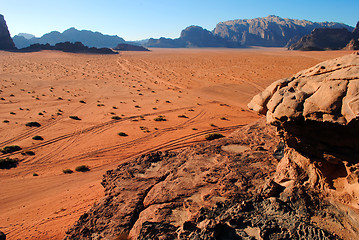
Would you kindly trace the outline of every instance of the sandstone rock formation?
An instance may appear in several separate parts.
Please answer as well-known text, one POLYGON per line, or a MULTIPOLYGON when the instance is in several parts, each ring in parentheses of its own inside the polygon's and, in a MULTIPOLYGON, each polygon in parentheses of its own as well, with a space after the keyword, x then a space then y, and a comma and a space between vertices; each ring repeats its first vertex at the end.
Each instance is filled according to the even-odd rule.
POLYGON ((15 46, 13 41, 11 37, 5 20, 3 15, 0 14, 0 50, 11 50, 15 49, 15 46))
POLYGON ((347 50, 359 50, 359 40, 352 39, 346 46, 344 49, 347 50))
POLYGON ((155 39, 151 38, 145 45, 148 47, 176 48, 185 48, 214 47, 221 47, 236 48, 242 46, 234 41, 224 39, 219 36, 216 36, 211 32, 198 26, 190 26, 183 30, 182 31, 180 37, 176 39, 172 39, 166 38, 155 39))
POLYGON ((288 48, 291 50, 316 51, 327 50, 338 50, 344 48, 349 42, 353 37, 351 32, 344 28, 339 29, 323 28, 318 29, 314 29, 310 34, 303 37, 297 42, 293 44, 288 48))
POLYGON ((355 239, 359 234, 359 166, 358 159, 359 140, 358 107, 359 97, 359 54, 354 54, 325 62, 297 74, 291 78, 277 81, 252 100, 249 106, 256 111, 267 116, 267 122, 275 127, 265 124, 264 119, 239 129, 228 137, 196 145, 177 152, 160 152, 144 155, 132 161, 122 164, 115 170, 107 171, 102 183, 105 189, 105 198, 98 202, 67 231, 66 239, 180 239, 345 239, 355 239))
POLYGON ((353 28, 344 24, 329 22, 312 22, 305 20, 289 19, 271 15, 263 18, 233 20, 219 23, 213 31, 214 35, 219 36, 225 39, 231 40, 245 46, 257 46, 280 47, 288 46, 288 43, 296 41, 316 28, 345 28, 352 32, 353 28))
POLYGON ((321 189, 321 193, 328 196, 332 201, 331 205, 338 207, 338 212, 342 213, 342 221, 350 231, 358 234, 359 230, 359 122, 359 54, 356 53, 321 63, 307 70, 300 72, 289 79, 284 79, 276 81, 263 92, 253 98, 248 107, 266 116, 267 122, 276 126, 277 130, 287 146, 284 156, 277 168, 275 181, 283 186, 292 187, 298 184, 302 184, 313 189, 321 189))

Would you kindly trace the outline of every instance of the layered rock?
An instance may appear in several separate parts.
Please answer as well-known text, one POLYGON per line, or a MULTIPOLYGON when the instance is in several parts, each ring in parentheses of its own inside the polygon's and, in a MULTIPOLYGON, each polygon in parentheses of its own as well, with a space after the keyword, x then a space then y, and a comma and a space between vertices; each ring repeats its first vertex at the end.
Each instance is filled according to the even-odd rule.
POLYGON ((348 30, 344 28, 338 29, 332 28, 334 29, 328 28, 322 28, 318 29, 314 29, 310 34, 303 37, 297 42, 293 44, 288 48, 291 50, 314 51, 331 50, 338 50, 344 48, 350 41, 353 37, 352 33, 348 31, 348 30))
POLYGON ((359 226, 359 134, 359 56, 357 52, 340 58, 321 63, 307 70, 298 73, 291 78, 276 81, 263 92, 253 98, 248 106, 259 113, 266 115, 267 122, 276 126, 280 135, 285 142, 287 147, 283 158, 278 165, 276 174, 275 181, 283 186, 293 186, 302 184, 313 189, 320 189, 323 193, 328 195, 332 200, 331 204, 338 207, 342 213, 350 212, 350 215, 346 214, 342 216, 343 222, 347 222, 348 229, 358 234, 359 226))
POLYGON ((0 50, 11 50, 15 49, 15 46, 13 41, 11 37, 5 20, 3 15, 0 14, 0 50))
POLYGON ((346 46, 344 49, 345 50, 359 50, 359 40, 352 39, 346 46))

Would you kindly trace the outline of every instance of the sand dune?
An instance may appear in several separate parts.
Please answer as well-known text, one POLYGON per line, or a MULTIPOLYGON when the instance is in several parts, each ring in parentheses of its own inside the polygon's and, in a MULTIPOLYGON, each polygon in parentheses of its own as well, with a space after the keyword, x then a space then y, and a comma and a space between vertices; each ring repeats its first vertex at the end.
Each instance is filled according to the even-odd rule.
POLYGON ((292 75, 324 60, 345 55, 349 51, 313 52, 298 52, 275 49, 258 48, 234 50, 228 49, 155 49, 151 52, 128 52, 110 56, 73 54, 58 52, 16 53, 0 52, 0 132, 0 146, 19 145, 25 151, 33 151, 35 155, 23 155, 19 152, 1 155, 1 158, 8 157, 20 159, 19 167, 0 171, 0 230, 6 233, 10 239, 61 239, 66 231, 92 204, 103 196, 103 190, 100 184, 102 176, 106 170, 114 168, 120 163, 147 152, 163 149, 176 149, 204 140, 204 135, 210 132, 221 132, 226 135, 241 125, 247 124, 259 118, 255 113, 247 110, 246 105, 250 99, 275 80, 292 75), (80 165, 88 165, 92 171, 82 173, 63 174, 62 169, 73 169, 80 165), (27 122, 39 122, 41 127, 26 127, 27 122), (154 121, 161 114, 167 121, 154 121), (32 140, 35 135, 41 136, 44 140, 32 140), (129 136, 119 136, 118 132, 124 132, 129 136), (69 116, 77 116, 80 120, 74 120, 69 116))

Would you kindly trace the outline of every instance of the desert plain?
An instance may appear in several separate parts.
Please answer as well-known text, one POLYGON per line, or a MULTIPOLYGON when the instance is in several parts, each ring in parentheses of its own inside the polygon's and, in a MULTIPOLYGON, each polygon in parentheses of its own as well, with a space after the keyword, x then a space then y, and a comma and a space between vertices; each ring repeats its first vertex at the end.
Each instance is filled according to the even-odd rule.
POLYGON ((6 233, 9 239, 62 239, 67 229, 86 211, 104 195, 101 184, 102 176, 107 170, 114 169, 119 164, 146 153, 159 150, 176 150, 205 140, 204 135, 215 132, 227 135, 240 126, 256 121, 260 117, 245 106, 258 93, 275 80, 287 77, 325 60, 346 55, 351 51, 334 51, 312 52, 290 51, 279 48, 252 48, 248 49, 154 49, 150 52, 121 52, 117 55, 100 55, 76 54, 51 51, 28 53, 0 52, 0 148, 11 145, 19 145, 23 150, 8 154, 0 154, 1 158, 19 158, 19 164, 16 168, 0 169, 0 230, 6 233), (91 171, 77 172, 75 167, 86 164, 91 171), (27 122, 39 122, 41 127, 27 127, 27 122), (64 168, 74 170, 72 174, 63 173, 64 168), (41 136, 44 140, 33 140, 33 136, 41 136), (26 155, 30 150, 36 155, 26 155))

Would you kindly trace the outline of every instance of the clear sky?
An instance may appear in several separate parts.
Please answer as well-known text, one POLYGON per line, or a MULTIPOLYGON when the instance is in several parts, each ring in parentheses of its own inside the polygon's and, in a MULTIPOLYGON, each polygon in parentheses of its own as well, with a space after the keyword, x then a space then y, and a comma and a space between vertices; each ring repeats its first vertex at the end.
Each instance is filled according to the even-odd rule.
POLYGON ((245 19, 275 15, 285 18, 305 19, 312 21, 330 21, 341 22, 353 26, 359 21, 359 0, 239 0, 130 0, 60 0, 56 1, 46 0, 0 0, 0 14, 4 15, 12 36, 22 32, 34 34, 38 37, 53 30, 61 32, 71 27, 101 32, 105 34, 117 35, 127 40, 137 40, 149 38, 169 37, 174 38, 179 37, 181 30, 190 25, 198 25, 212 31, 218 22, 236 19, 245 19))

